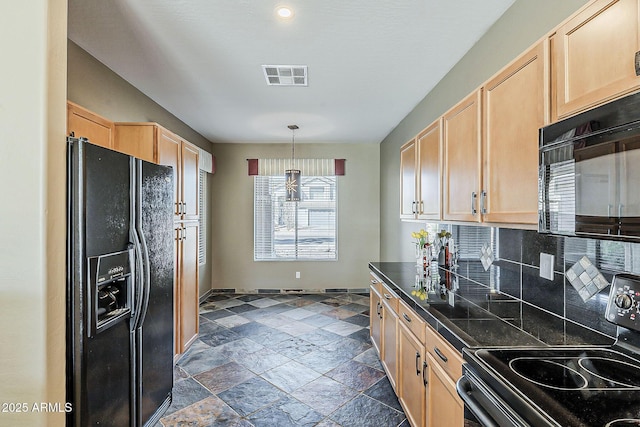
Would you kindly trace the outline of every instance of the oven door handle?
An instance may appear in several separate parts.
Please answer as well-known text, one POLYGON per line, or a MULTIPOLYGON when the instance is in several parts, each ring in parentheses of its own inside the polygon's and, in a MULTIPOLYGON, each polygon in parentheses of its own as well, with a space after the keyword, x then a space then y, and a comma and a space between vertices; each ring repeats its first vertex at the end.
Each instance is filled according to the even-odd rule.
POLYGON ((492 418, 472 396, 471 393, 473 389, 470 381, 463 374, 456 383, 456 391, 462 399, 464 403, 478 420, 484 427, 499 427, 492 418))

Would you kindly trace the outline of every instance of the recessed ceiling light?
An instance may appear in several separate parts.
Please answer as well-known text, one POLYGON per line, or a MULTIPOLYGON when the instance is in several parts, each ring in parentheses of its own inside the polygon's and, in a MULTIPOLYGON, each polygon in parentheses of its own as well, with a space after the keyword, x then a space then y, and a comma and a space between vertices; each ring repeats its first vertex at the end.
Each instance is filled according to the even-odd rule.
POLYGON ((279 6, 276 10, 277 15, 282 18, 284 19, 288 19, 292 17, 293 15, 293 11, 289 7, 283 6, 279 6))

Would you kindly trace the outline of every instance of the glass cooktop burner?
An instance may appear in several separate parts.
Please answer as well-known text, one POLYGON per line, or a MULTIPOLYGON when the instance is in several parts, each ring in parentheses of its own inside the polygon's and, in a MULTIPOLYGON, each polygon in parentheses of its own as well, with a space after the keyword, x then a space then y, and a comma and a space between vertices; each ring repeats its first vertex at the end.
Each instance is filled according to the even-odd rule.
POLYGON ((527 357, 519 357, 510 361, 509 365, 512 370, 523 378, 537 385, 564 390, 576 390, 581 389, 587 386, 588 381, 581 373, 564 363, 567 359, 554 360, 556 359, 542 359, 527 357))
POLYGON ((618 420, 615 420, 611 422, 606 424, 605 427, 639 427, 640 425, 640 419, 622 419, 618 420))
MULTIPOLYGON (((527 348, 483 349, 474 351, 474 359, 494 376, 500 378, 503 385, 501 397, 513 405, 518 405, 517 401, 528 402, 529 406, 541 408, 549 418, 564 426, 592 426, 607 427, 640 426, 640 361, 635 358, 614 349, 606 348, 559 348, 527 348)), ((491 384, 500 389, 500 384, 495 382, 491 384)), ((492 381, 487 377, 484 381, 492 381)))

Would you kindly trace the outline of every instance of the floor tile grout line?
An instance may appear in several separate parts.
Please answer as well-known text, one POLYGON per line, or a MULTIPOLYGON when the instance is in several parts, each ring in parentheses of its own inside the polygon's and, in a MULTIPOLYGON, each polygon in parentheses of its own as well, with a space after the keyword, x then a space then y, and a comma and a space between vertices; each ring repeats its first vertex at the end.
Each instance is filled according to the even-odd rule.
MULTIPOLYGON (((310 339, 298 338, 318 348, 291 358, 277 351, 275 352, 288 359, 289 361, 267 369, 261 373, 257 373, 241 363, 233 356, 224 363, 217 366, 222 366, 228 363, 233 362, 243 366, 247 371, 251 373, 252 378, 259 378, 283 393, 287 397, 299 402, 312 410, 322 416, 322 422, 328 420, 338 422, 331 417, 341 408, 359 397, 363 396, 395 412, 404 416, 404 413, 380 400, 364 393, 386 379, 386 373, 378 366, 374 366, 354 359, 372 348, 368 340, 362 340, 360 336, 353 336, 362 331, 369 330, 368 325, 363 325, 356 323, 349 323, 354 326, 359 328, 345 335, 340 335, 331 341, 320 345, 310 339), (369 346, 363 350, 358 350, 358 353, 341 361, 338 365, 325 372, 319 372, 307 365, 302 364, 319 376, 316 379, 324 377, 337 382, 339 384, 355 392, 355 395, 337 407, 330 413, 326 415, 319 413, 311 407, 293 396, 296 391, 302 389, 315 380, 310 381, 297 387, 290 392, 288 392, 261 375, 293 361, 297 363, 301 363, 297 359, 312 352, 348 338, 354 342, 369 346), (338 379, 331 377, 327 374, 350 362, 357 363, 365 369, 371 369, 383 374, 376 381, 368 385, 361 391, 351 388, 351 386, 338 379)), ((314 298, 309 302, 302 304, 305 295, 297 295, 283 302, 279 302, 275 305, 285 305, 291 308, 284 311, 285 312, 302 309, 308 305, 323 302, 314 298)), ((334 309, 338 309, 344 305, 353 304, 361 305, 365 309, 354 312, 349 318, 357 316, 369 317, 369 308, 368 304, 363 304, 363 299, 361 298, 356 301, 349 294, 349 299, 343 303, 337 306, 329 305, 334 309)), ((218 394, 227 390, 214 393, 199 381, 194 378, 193 375, 200 375, 208 370, 193 374, 191 374, 178 365, 177 367, 188 376, 179 380, 192 379, 211 395, 221 399, 218 394)), ((199 320, 205 323, 212 323, 227 331, 236 332, 231 329, 244 325, 245 323, 239 325, 229 326, 216 322, 217 319, 208 319, 203 311, 199 320)), ((233 410, 241 419, 248 420, 251 415, 266 409, 274 405, 282 399, 280 399, 271 403, 256 409, 252 412, 242 416, 229 405, 226 401, 222 400, 225 405, 233 410)), ((201 343, 209 348, 215 348, 226 344, 230 344, 241 339, 246 339, 260 346, 264 346, 258 342, 253 340, 250 335, 241 335, 241 338, 239 338, 213 346, 204 342, 201 343)), ((242 314, 248 312, 245 310, 239 311, 227 310, 239 305, 221 307, 208 312, 220 310, 226 310, 230 313, 227 317, 236 315, 242 317, 242 314)), ((259 319, 243 318, 249 323, 253 323, 258 324, 259 319)), ((294 339, 302 336, 306 334, 293 335, 282 332, 292 337, 286 340, 294 339)), ((325 330, 322 326, 312 325, 314 331, 325 330)), ((246 294, 232 296, 226 299, 240 299, 246 294)), ((333 294, 330 299, 339 299, 341 294, 333 294)), ((344 321, 346 318, 331 318, 335 321, 344 321)), ((185 409, 198 402, 193 402, 179 410, 185 409)), ((242 305, 251 302, 240 300, 242 305)), ((300 321, 305 319, 297 319, 289 317, 292 320, 300 321)), ((202 305, 212 302, 207 299, 202 305)), ((257 307, 256 309, 267 308, 265 307, 257 307)), ((316 313, 313 315, 320 315, 323 313, 316 313)), ((398 425, 404 423, 405 418, 398 425)), ((264 326, 271 327, 269 324, 264 326)), ((268 314, 264 316, 272 316, 268 314)), ((229 390, 236 386, 232 386, 229 390)))

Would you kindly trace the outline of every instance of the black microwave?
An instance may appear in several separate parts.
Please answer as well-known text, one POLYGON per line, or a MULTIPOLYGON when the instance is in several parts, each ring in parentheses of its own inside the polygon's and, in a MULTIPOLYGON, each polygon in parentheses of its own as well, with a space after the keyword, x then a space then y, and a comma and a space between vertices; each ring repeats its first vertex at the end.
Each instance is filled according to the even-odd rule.
POLYGON ((542 128, 539 132, 539 232, 571 236, 583 236, 603 239, 640 240, 640 93, 636 93, 542 128))

